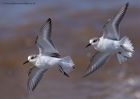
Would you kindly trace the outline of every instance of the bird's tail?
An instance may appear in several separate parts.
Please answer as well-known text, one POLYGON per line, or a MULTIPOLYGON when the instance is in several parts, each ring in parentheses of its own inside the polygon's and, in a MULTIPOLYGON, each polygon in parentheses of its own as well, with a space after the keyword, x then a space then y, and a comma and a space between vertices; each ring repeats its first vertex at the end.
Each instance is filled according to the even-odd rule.
POLYGON ((68 56, 63 58, 62 58, 60 62, 59 61, 59 66, 61 66, 61 68, 63 71, 64 72, 68 74, 68 73, 72 72, 74 68, 74 64, 70 56, 68 56))
POLYGON ((120 40, 120 44, 121 50, 118 52, 117 57, 120 64, 123 62, 127 61, 128 58, 131 58, 134 52, 134 48, 131 42, 128 37, 124 36, 126 37, 124 37, 120 40))

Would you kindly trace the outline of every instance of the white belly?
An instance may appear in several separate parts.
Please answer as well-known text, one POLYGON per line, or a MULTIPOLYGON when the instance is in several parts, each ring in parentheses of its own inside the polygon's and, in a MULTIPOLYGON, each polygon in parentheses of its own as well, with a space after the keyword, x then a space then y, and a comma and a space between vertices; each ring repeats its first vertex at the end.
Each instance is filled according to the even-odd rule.
POLYGON ((96 45, 96 50, 100 51, 101 52, 110 52, 110 53, 118 51, 118 50, 120 47, 119 41, 112 40, 108 39, 103 39, 101 38, 97 46, 96 45))
POLYGON ((37 60, 36 65, 38 67, 48 67, 49 68, 55 66, 53 65, 57 65, 60 60, 59 58, 52 57, 46 56, 42 56, 37 60))

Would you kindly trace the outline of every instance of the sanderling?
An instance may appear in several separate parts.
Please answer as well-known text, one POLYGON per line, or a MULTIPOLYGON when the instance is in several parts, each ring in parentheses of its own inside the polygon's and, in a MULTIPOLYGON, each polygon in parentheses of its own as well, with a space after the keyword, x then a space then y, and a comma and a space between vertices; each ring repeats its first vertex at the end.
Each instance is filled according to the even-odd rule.
POLYGON ((92 58, 91 59, 90 64, 88 70, 85 74, 84 77, 88 76, 89 75, 95 71, 105 63, 112 55, 113 54, 117 54, 117 58, 119 62, 120 63, 125 62, 128 58, 132 57, 134 51, 134 47, 133 47, 131 42, 127 36, 126 38, 126 36, 120 39, 119 26, 119 25, 125 14, 127 10, 129 3, 127 2, 120 10, 117 14, 117 15, 113 17, 114 18, 108 20, 107 22, 103 27, 103 36, 99 37, 95 37, 89 40, 89 44, 86 47, 93 45, 96 51, 96 52, 92 58))
POLYGON ((40 30, 40 32, 38 36, 37 37, 35 42, 37 46, 39 49, 39 54, 37 55, 32 55, 28 56, 28 60, 23 63, 24 64, 28 63, 29 62, 30 62, 35 66, 30 69, 28 74, 29 76, 27 87, 28 92, 30 93, 34 90, 41 79, 44 73, 45 72, 50 68, 56 65, 58 65, 60 71, 65 75, 69 77, 68 73, 72 72, 72 71, 74 68, 74 64, 70 56, 69 56, 62 58, 61 58, 59 53, 57 49, 55 47, 51 39, 51 35, 52 23, 50 17, 45 23, 40 30))

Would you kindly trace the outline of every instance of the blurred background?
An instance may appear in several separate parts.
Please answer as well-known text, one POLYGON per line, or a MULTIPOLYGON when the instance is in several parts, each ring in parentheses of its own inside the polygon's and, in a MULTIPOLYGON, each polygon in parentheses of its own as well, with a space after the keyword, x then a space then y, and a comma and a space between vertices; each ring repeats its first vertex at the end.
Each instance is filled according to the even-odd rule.
POLYGON ((1 99, 67 99, 140 99, 140 68, 139 64, 140 54, 140 48, 139 44, 140 40, 140 2, 139 0, 0 0, 0 66, 0 95, 1 99), (86 78, 81 78, 88 66, 90 58, 95 52, 93 47, 86 49, 84 48, 90 38, 102 35, 102 27, 106 21, 117 13, 120 9, 127 1, 129 1, 130 5, 124 18, 120 26, 121 36, 127 35, 131 39, 133 43, 135 48, 135 52, 134 56, 126 62, 120 65, 114 55, 108 63, 104 65, 97 71, 88 77, 86 78), (22 63, 26 60, 28 55, 38 53, 38 50, 34 43, 36 37, 41 26, 49 17, 52 18, 53 22, 52 39, 58 49, 63 56, 71 55, 76 65, 76 69, 71 73, 70 78, 64 76, 55 68, 51 69, 46 73, 41 81, 38 85, 36 89, 31 96, 27 96, 26 87, 28 77, 27 73, 32 64, 28 64, 23 66, 22 63))

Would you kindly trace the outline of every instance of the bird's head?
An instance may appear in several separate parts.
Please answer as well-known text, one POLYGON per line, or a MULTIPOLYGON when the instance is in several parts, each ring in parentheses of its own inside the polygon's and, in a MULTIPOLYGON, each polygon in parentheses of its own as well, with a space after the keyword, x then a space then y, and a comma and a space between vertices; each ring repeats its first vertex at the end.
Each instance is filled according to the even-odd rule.
POLYGON ((23 63, 23 64, 30 63, 28 62, 34 63, 36 61, 37 55, 30 55, 29 57, 28 55, 28 60, 23 63))
POLYGON ((99 40, 99 38, 95 37, 89 40, 89 44, 85 46, 88 47, 92 45, 94 46, 98 44, 99 40))

